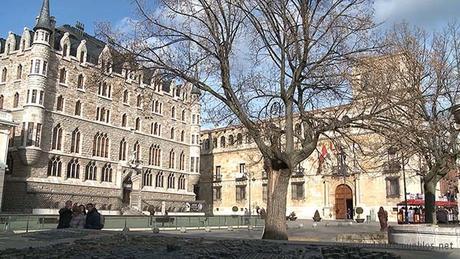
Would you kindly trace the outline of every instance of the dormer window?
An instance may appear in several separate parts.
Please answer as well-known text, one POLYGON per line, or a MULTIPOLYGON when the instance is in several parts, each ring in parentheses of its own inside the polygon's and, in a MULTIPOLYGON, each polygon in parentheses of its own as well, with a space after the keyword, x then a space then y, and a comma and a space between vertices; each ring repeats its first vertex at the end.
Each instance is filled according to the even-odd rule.
POLYGON ((81 50, 79 59, 80 63, 85 63, 85 60, 86 52, 82 51, 81 50))
POLYGON ((65 57, 69 56, 68 55, 68 44, 64 44, 63 46, 63 50, 62 55, 65 57))

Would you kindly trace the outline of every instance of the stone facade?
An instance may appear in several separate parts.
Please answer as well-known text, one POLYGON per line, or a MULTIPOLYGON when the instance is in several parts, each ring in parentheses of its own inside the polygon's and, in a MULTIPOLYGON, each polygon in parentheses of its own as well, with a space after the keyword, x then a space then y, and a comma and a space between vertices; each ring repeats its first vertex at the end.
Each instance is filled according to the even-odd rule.
POLYGON ((8 144, 9 140, 10 131, 14 125, 12 114, 2 111, 0 111, 0 212, 1 210, 4 187, 4 183, 5 173, 10 170, 7 165, 8 144))
MULTIPOLYGON (((339 166, 340 155, 338 151, 337 144, 325 139, 321 139, 318 144, 318 152, 314 153, 302 163, 292 177, 288 188, 287 205, 287 215, 294 211, 299 218, 312 219, 317 209, 323 219, 340 219, 346 217, 346 212, 337 210, 342 209, 362 207, 364 211, 361 218, 368 216, 373 220, 377 220, 377 211, 381 205, 388 211, 390 220, 396 221, 396 204, 404 199, 403 180, 401 168, 391 171, 388 167, 386 157, 368 157, 361 155, 350 147, 345 150, 346 158, 346 172, 342 173, 339 166), (344 189, 349 191, 348 197, 343 198, 341 193, 344 189), (319 165, 320 155, 325 150, 323 162, 319 165), (338 203, 344 203, 341 208, 338 203)), ((249 199, 254 214, 257 207, 266 208, 266 197, 268 178, 264 173, 261 155, 253 141, 246 136, 244 129, 237 127, 229 127, 218 129, 202 131, 202 150, 200 192, 200 198, 212 205, 213 214, 234 214, 231 207, 238 206, 238 214, 242 214, 245 208, 249 208, 249 199), (245 195, 238 195, 238 186, 244 188, 245 195)), ((407 193, 422 193, 422 187, 421 178, 415 174, 420 166, 417 159, 411 159, 406 165, 405 169, 407 189, 407 193)), ((366 148, 378 138, 372 134, 358 134, 362 140, 361 148, 366 148)))
POLYGON ((199 161, 200 149, 198 141, 200 129, 200 93, 189 84, 178 84, 173 80, 161 80, 157 73, 135 64, 129 64, 103 42, 85 33, 82 24, 75 26, 66 25, 56 28, 54 18, 49 15, 48 1, 45 0, 37 24, 33 30, 26 28, 21 36, 10 32, 7 39, 0 39, 0 87, 1 109, 9 110, 18 124, 11 135, 8 159, 12 167, 5 181, 4 211, 30 212, 34 209, 58 208, 68 199, 80 203, 93 202, 101 209, 118 210, 127 204, 145 210, 144 200, 183 201, 195 201, 194 188, 198 181, 199 171, 195 161, 199 161), (92 164, 96 167, 94 176, 89 168, 92 164))

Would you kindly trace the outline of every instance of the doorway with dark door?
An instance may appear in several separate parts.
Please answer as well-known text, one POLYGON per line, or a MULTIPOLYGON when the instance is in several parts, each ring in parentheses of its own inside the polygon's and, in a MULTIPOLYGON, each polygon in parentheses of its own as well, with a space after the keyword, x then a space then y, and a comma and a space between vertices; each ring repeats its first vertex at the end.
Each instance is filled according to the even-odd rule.
POLYGON ((127 206, 130 205, 130 197, 132 190, 132 181, 130 176, 131 175, 127 176, 123 182, 123 194, 122 201, 123 205, 127 206))
POLYGON ((351 188, 347 185, 346 184, 342 184, 338 186, 337 187, 335 191, 335 205, 336 219, 343 219, 352 218, 353 216, 353 199, 352 192, 351 188))

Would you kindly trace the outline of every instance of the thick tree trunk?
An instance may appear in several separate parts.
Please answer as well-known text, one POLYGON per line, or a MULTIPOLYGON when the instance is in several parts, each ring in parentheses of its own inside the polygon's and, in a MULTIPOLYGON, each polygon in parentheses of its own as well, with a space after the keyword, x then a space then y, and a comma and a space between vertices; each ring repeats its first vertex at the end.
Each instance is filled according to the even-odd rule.
POLYGON ((436 181, 434 176, 432 179, 424 181, 424 185, 425 207, 425 223, 437 224, 436 215, 435 203, 436 195, 435 197, 436 189, 436 181))
POLYGON ((284 169, 279 171, 274 171, 268 172, 268 191, 267 212, 265 220, 265 227, 262 239, 284 240, 288 240, 286 220, 286 206, 287 192, 290 176, 288 169, 284 169))

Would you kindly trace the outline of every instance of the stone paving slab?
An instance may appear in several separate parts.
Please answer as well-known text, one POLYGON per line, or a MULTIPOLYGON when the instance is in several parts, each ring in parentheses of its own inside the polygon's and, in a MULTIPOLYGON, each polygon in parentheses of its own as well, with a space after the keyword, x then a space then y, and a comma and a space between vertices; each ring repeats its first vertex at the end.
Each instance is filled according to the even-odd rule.
POLYGON ((401 258, 384 251, 373 252, 365 249, 351 247, 298 243, 294 244, 286 241, 274 242, 261 240, 206 238, 188 237, 169 234, 134 233, 115 233, 82 231, 80 235, 75 231, 62 231, 57 230, 30 234, 21 237, 24 243, 37 241, 48 242, 54 237, 62 242, 44 246, 38 245, 27 247, 8 248, 0 251, 0 258, 134 258, 401 258))

